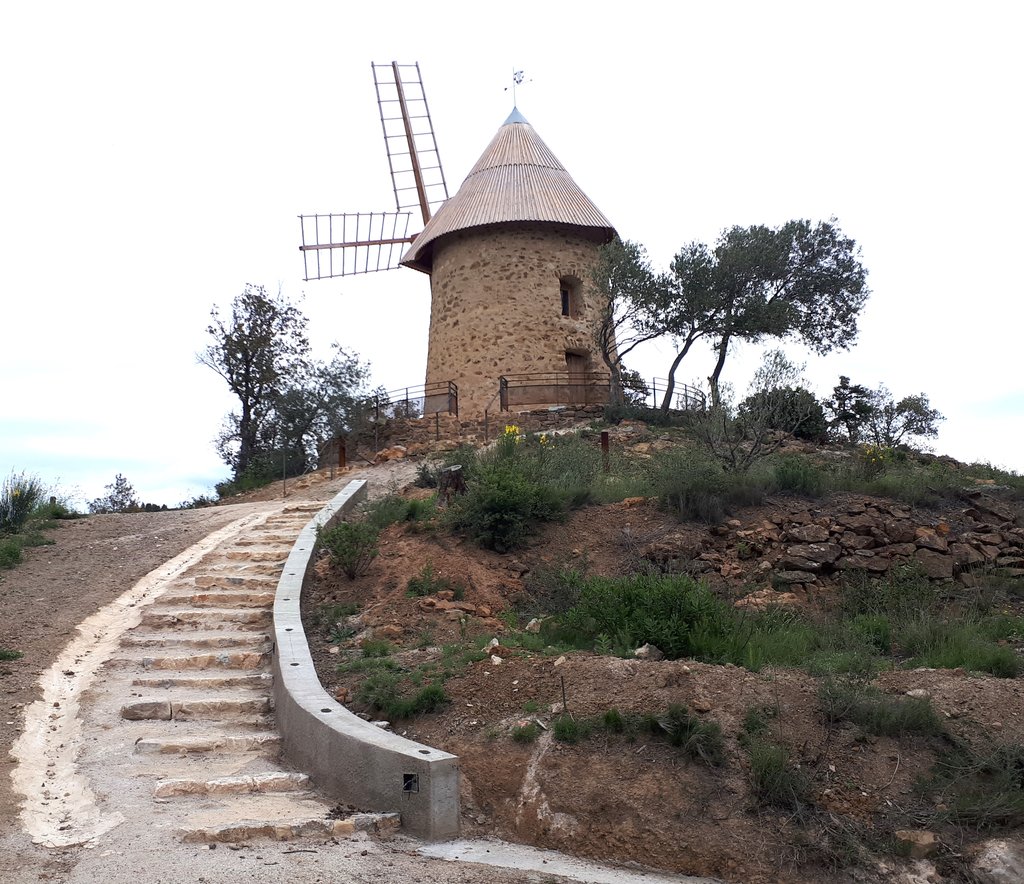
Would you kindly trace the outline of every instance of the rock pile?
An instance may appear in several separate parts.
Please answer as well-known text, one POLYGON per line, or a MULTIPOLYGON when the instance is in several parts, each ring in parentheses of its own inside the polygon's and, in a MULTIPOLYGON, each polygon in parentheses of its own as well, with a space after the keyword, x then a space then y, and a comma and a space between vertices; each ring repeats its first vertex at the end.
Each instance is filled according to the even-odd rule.
MULTIPOLYGON (((776 512, 747 525, 735 519, 711 528, 707 535, 681 530, 647 545, 640 553, 663 570, 718 574, 725 579, 763 579, 779 589, 798 592, 809 587, 829 585, 845 572, 857 571, 881 577, 898 565, 915 564, 929 579, 975 585, 979 570, 995 571, 1006 577, 1024 577, 1024 530, 1019 513, 992 494, 991 488, 965 492, 969 506, 941 518, 925 516, 902 504, 865 497, 849 497, 841 505, 819 510, 804 508, 776 512)), ((749 601, 754 608, 762 604, 761 597, 749 601)))

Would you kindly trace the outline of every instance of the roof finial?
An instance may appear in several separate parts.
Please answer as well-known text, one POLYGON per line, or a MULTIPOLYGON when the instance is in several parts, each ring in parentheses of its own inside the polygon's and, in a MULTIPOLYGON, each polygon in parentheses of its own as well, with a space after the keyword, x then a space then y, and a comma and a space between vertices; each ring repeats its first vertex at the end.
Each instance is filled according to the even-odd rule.
MULTIPOLYGON (((517 107, 516 92, 516 87, 522 84, 524 81, 524 71, 513 69, 512 78, 512 83, 511 87, 505 87, 506 93, 511 88, 513 95, 513 104, 514 108, 517 107)), ((533 82, 531 80, 525 82, 533 82)))

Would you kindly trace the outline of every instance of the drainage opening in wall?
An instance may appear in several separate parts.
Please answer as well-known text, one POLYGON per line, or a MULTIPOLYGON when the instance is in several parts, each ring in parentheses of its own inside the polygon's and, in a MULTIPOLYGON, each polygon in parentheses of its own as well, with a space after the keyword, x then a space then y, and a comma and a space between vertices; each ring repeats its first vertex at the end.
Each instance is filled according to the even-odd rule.
POLYGON ((419 793, 419 785, 418 774, 405 773, 403 776, 403 793, 419 793))

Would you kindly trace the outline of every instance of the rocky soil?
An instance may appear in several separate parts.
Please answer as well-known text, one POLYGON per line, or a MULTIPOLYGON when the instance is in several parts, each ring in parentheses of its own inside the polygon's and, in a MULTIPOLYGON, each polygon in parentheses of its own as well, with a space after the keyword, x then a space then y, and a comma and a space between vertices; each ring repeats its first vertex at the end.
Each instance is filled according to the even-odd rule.
MULTIPOLYGON (((884 499, 847 494, 816 501, 781 494, 716 526, 682 523, 641 498, 577 511, 516 554, 500 555, 430 529, 392 526, 384 535, 380 555, 366 576, 350 582, 319 562, 317 584, 305 593, 307 626, 322 682, 342 701, 372 717, 357 693, 366 671, 337 664, 360 660, 366 639, 391 643, 395 663, 404 671, 442 666, 455 645, 468 650, 445 683, 450 702, 442 711, 391 723, 397 731, 459 755, 464 775, 463 824, 467 833, 490 834, 576 853, 740 882, 892 881, 1009 881, 979 871, 992 845, 985 834, 941 824, 937 808, 915 788, 954 738, 973 742, 1016 738, 1024 727, 1022 681, 951 670, 891 669, 874 681, 886 695, 929 697, 949 737, 877 737, 847 723, 826 724, 818 697, 820 681, 799 670, 768 668, 758 672, 686 661, 622 659, 585 652, 548 652, 504 645, 513 611, 532 573, 565 566, 603 575, 629 574, 639 565, 700 575, 741 610, 785 605, 815 620, 832 612, 845 571, 880 575, 909 563, 927 574, 947 599, 974 599, 981 574, 996 570, 1012 582, 1024 575, 1024 531, 1018 508, 984 486, 959 505, 938 510, 918 509, 884 499), (726 759, 718 768, 687 761, 661 740, 603 734, 572 745, 553 739, 551 729, 566 708, 576 718, 598 717, 611 708, 638 715, 661 710, 678 703, 722 727, 726 759), (774 709, 769 731, 811 781, 813 811, 797 813, 760 806, 752 794, 750 761, 741 736, 750 709, 774 709), (411 597, 407 585, 429 563, 435 576, 457 588, 411 597), (533 721, 541 728, 535 742, 516 742, 511 735, 533 721), (481 654, 470 650, 495 642, 481 654)), ((1017 830, 998 862, 1020 862, 1021 833, 1017 830)), ((998 600, 1008 614, 1024 614, 1024 596, 1009 594, 998 600)))

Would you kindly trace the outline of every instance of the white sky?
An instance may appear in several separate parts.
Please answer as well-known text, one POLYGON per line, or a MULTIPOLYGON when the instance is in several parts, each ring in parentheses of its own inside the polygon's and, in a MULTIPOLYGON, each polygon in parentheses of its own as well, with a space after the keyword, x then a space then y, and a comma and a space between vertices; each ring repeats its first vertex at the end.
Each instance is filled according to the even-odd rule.
MULTIPOLYGON (((725 226, 830 218, 861 245, 873 293, 862 316, 858 346, 820 360, 791 347, 817 393, 828 394, 841 373, 872 387, 884 381, 897 397, 923 391, 947 418, 935 449, 1024 471, 1021 254, 1024 146, 1021 135, 1022 7, 1014 2, 879 2, 519 3, 95 2, 5 3, 0 12, 0 473, 24 469, 92 499, 121 471, 145 500, 175 505, 228 475, 210 442, 233 402, 221 379, 196 363, 212 304, 226 307, 248 281, 302 300, 319 355, 335 340, 372 362, 374 381, 390 388, 423 382, 429 309, 428 278, 409 270, 304 284, 297 214, 394 208, 369 62, 420 62, 449 188, 454 192, 511 109, 510 71, 527 71, 517 102, 526 118, 624 237, 644 243, 659 267, 692 240, 713 241, 725 226)), ((760 349, 731 354, 724 379, 744 389, 760 349)), ((664 376, 672 354, 662 345, 631 361, 646 376, 664 376)), ((679 369, 683 382, 706 377, 712 360, 696 352, 679 369)))

